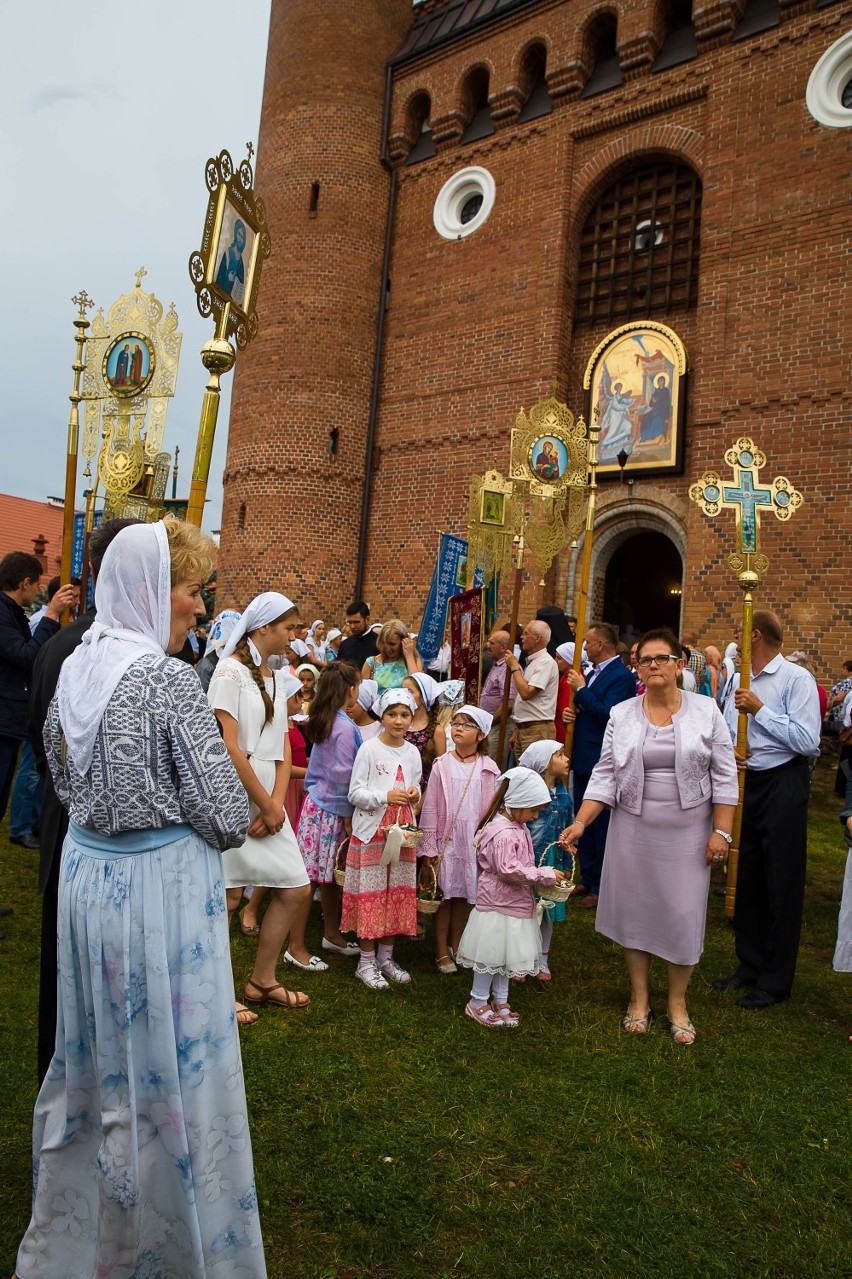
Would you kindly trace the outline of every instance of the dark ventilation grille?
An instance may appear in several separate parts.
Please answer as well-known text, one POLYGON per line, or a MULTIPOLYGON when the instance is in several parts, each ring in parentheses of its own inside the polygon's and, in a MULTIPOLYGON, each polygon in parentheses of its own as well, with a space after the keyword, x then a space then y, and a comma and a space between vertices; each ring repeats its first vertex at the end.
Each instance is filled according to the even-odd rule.
POLYGON ((591 323, 646 317, 656 314, 686 309, 696 305, 699 262, 701 183, 693 171, 685 166, 656 165, 631 172, 609 189, 590 213, 581 236, 576 296, 576 323, 591 323))

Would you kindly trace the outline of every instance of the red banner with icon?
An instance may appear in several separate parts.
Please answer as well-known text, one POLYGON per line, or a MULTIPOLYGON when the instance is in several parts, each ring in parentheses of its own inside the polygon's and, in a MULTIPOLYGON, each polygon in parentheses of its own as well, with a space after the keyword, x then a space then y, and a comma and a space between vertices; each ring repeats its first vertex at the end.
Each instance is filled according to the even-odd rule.
POLYGON ((478 706, 480 692, 483 640, 485 590, 479 586, 449 599, 451 656, 451 678, 464 680, 465 686, 465 702, 478 706))

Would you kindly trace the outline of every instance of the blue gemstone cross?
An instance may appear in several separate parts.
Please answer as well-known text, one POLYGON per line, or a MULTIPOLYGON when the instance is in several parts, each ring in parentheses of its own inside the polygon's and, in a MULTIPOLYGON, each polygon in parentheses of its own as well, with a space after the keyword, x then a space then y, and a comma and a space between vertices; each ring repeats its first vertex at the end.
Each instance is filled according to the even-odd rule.
POLYGON ((725 503, 737 507, 742 538, 742 552, 747 553, 757 551, 757 533, 756 508, 760 506, 772 506, 772 489, 754 487, 753 473, 751 470, 739 470, 739 486, 724 486, 722 491, 725 503))

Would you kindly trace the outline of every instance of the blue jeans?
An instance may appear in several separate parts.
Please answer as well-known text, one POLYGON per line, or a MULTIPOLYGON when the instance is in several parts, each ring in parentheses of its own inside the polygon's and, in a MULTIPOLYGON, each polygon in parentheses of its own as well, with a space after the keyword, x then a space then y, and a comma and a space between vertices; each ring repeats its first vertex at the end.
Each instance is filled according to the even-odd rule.
POLYGON ((34 753, 29 741, 24 741, 17 775, 12 795, 10 811, 10 834, 14 839, 29 834, 34 836, 38 834, 40 814, 44 787, 44 780, 37 771, 34 753))

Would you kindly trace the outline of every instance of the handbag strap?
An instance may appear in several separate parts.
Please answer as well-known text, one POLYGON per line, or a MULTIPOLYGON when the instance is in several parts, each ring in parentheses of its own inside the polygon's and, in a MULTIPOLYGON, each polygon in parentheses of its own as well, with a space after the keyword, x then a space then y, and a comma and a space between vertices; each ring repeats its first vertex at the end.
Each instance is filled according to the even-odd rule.
POLYGON ((456 821, 469 789, 474 775, 478 770, 481 775, 482 764, 480 755, 474 765, 470 770, 470 773, 459 801, 451 821, 449 829, 437 857, 441 860, 452 835, 456 821))

